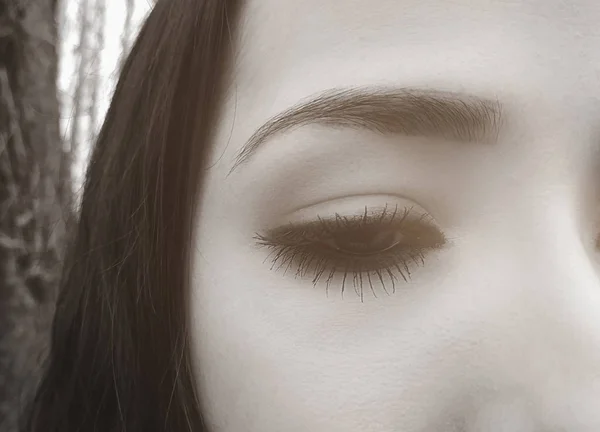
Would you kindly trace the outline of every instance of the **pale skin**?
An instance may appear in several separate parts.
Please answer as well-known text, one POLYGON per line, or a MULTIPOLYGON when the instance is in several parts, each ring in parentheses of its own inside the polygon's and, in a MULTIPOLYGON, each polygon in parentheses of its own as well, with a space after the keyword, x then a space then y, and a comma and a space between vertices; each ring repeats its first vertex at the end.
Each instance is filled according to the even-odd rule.
POLYGON ((216 127, 197 216, 189 309, 194 366, 203 411, 211 432, 559 432, 600 431, 600 251, 596 243, 600 229, 600 8, 598 0, 454 0, 250 0, 244 9, 226 99, 216 127), (270 137, 246 162, 228 175, 242 147, 262 123, 299 102, 333 88, 373 86, 438 90, 496 100, 502 105, 507 122, 496 143, 484 145, 310 124, 270 137), (413 221, 427 214, 427 229, 444 237, 444 245, 425 251, 422 258, 406 263, 410 276, 406 281, 396 268, 393 293, 390 273, 362 283, 362 293, 352 282, 355 270, 338 269, 326 285, 329 269, 315 285, 311 275, 293 277, 302 260, 290 257, 290 270, 272 268, 273 249, 257 246, 256 234, 267 235, 280 227, 364 213, 365 206, 371 210, 411 208, 413 221))

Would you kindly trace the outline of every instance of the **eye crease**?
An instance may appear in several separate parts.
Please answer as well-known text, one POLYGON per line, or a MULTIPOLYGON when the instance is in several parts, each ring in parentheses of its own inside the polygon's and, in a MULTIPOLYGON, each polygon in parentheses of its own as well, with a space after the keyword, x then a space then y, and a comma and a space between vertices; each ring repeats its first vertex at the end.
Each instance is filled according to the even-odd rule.
POLYGON ((295 268, 294 278, 303 278, 310 274, 315 287, 324 280, 327 296, 333 280, 339 280, 342 298, 349 282, 362 301, 364 297, 364 287, 367 286, 376 298, 376 288, 381 288, 387 295, 396 291, 396 282, 408 282, 412 275, 411 268, 424 265, 427 253, 440 248, 446 244, 446 237, 431 221, 430 214, 417 212, 411 207, 389 209, 387 204, 382 208, 370 209, 366 206, 363 214, 345 216, 337 213, 329 219, 318 216, 315 221, 300 224, 292 223, 254 236, 257 246, 268 248, 270 252, 264 261, 271 260, 270 270, 282 271, 285 276, 291 268, 295 268))

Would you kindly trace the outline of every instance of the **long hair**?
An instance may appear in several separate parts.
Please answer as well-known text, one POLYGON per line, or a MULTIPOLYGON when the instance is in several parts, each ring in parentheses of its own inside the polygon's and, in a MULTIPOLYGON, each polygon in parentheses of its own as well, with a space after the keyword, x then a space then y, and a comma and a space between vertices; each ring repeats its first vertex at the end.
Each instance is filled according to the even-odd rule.
POLYGON ((122 71, 110 107, 91 156, 84 183, 78 224, 68 249, 52 331, 51 348, 40 387, 23 414, 22 430, 29 432, 98 432, 205 431, 191 368, 185 307, 192 235, 192 222, 212 125, 216 120, 232 46, 231 31, 239 9, 238 0, 158 0, 142 28, 122 71))

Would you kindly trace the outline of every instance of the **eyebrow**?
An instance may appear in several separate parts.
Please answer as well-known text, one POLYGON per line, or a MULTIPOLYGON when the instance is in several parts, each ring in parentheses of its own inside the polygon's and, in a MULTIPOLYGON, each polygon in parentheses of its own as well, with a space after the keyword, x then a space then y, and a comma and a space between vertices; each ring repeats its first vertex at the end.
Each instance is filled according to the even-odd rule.
POLYGON ((445 91, 433 89, 376 87, 331 88, 330 89, 297 104, 271 118, 252 135, 237 155, 229 174, 252 158, 261 146, 276 135, 305 125, 316 124, 336 128, 346 128, 364 130, 382 134, 399 134, 409 136, 420 136, 472 143, 495 143, 503 126, 503 106, 497 99, 484 98, 465 93, 445 91))

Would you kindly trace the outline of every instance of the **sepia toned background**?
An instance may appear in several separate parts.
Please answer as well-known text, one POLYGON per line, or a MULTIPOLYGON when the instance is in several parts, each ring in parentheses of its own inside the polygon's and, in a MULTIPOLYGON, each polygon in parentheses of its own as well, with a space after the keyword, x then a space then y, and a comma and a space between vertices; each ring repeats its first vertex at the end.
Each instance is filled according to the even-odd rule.
POLYGON ((58 84, 61 106, 61 132, 66 145, 73 143, 78 152, 74 170, 74 182, 77 189, 81 182, 81 178, 90 146, 106 112, 114 87, 120 65, 151 6, 153 0, 64 0, 59 11, 59 35, 60 39, 59 76, 58 84))
POLYGON ((0 0, 0 432, 17 432, 20 411, 34 392, 43 371, 43 361, 47 357, 51 329, 66 246, 76 231, 78 199, 89 152, 109 104, 122 61, 150 8, 153 0, 0 0))

